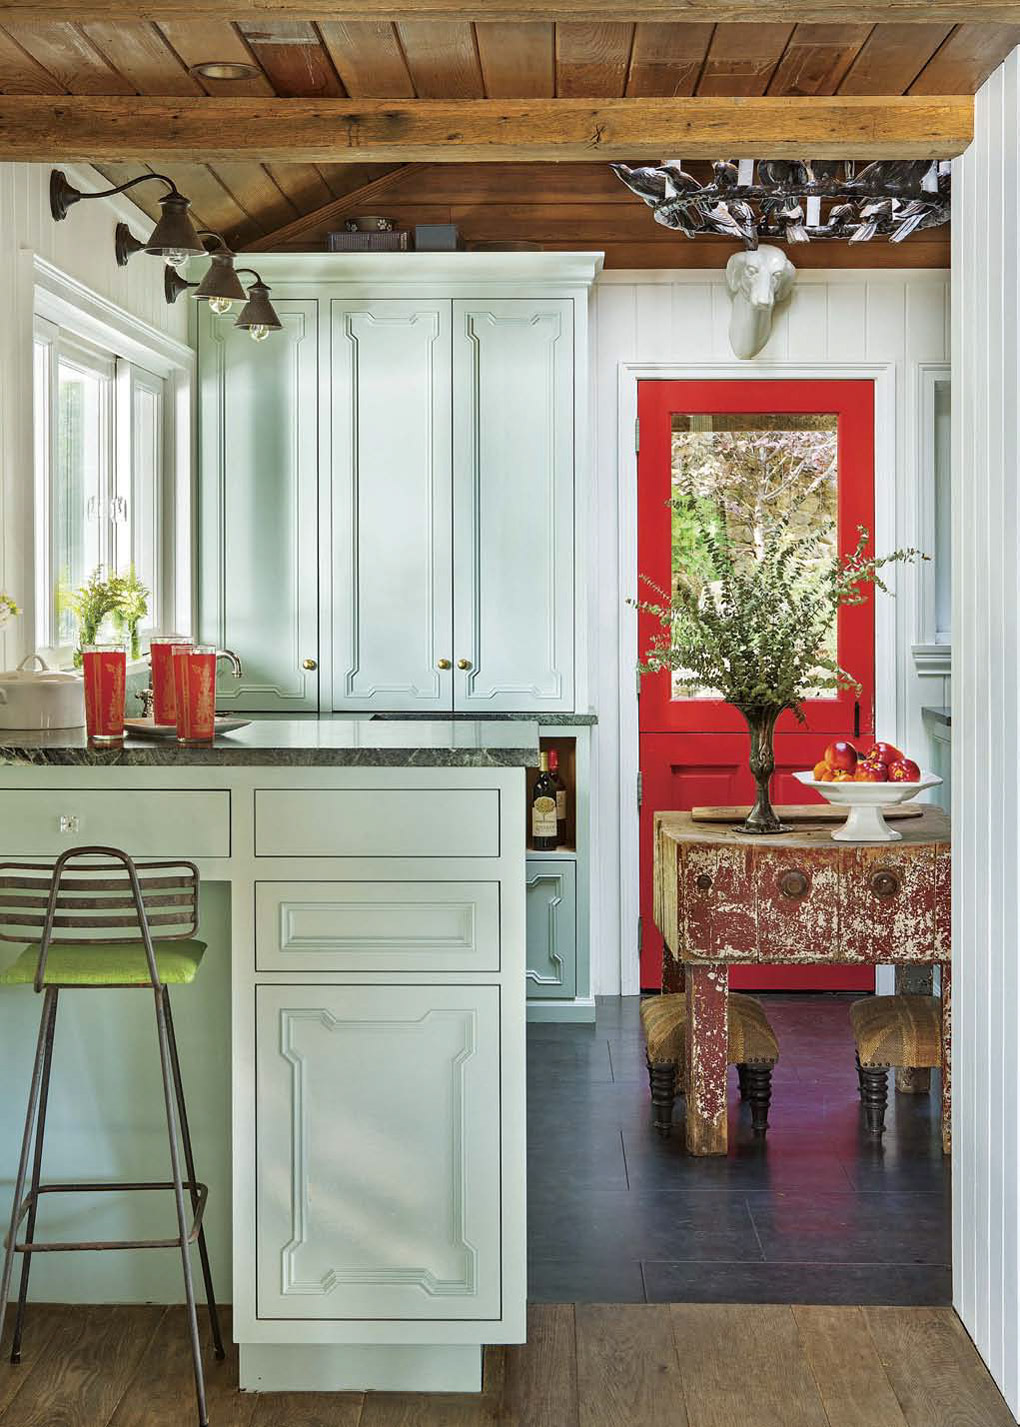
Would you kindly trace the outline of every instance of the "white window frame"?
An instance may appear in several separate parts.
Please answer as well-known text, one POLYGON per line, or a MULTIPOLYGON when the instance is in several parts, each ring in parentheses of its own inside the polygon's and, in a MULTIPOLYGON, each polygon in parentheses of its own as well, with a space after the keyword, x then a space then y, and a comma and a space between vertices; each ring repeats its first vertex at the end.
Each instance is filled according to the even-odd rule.
MULTIPOLYGON (((192 632, 195 606, 194 525, 194 453, 195 351, 103 298, 36 255, 31 255, 36 333, 51 341, 65 340, 113 356, 114 398, 129 410, 135 386, 162 384, 162 472, 157 499, 162 530, 158 548, 158 619, 161 629, 187 634, 192 632)), ((49 627, 52 596, 49 550, 51 530, 47 482, 41 479, 37 466, 31 531, 26 531, 26 547, 34 552, 33 604, 37 644, 49 627)), ((114 420, 114 432, 119 433, 111 457, 111 496, 125 498, 132 465, 131 421, 114 420)), ((66 667, 71 661, 72 649, 48 646, 40 651, 51 661, 66 667)), ((126 563, 114 540, 111 562, 126 563)), ((48 406, 52 414, 56 399, 55 387, 48 406)), ((55 375, 55 357, 49 370, 55 375)))
POLYGON ((949 363, 920 363, 917 368, 918 387, 916 448, 917 452, 917 491, 920 546, 931 558, 918 566, 919 593, 917 611, 917 641, 912 648, 915 671, 920 676, 944 678, 951 674, 952 631, 939 629, 936 608, 936 562, 939 556, 937 536, 936 485, 936 387, 953 380, 949 363))

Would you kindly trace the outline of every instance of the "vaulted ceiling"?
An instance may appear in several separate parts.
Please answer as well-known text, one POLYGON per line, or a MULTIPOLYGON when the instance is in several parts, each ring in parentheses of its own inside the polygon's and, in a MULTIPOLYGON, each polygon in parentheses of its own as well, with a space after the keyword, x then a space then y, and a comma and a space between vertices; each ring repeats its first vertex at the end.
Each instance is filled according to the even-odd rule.
MULTIPOLYGON (((1020 26, 1000 23, 753 23, 578 21, 363 20, 196 17, 164 19, 41 19, 0 3, 0 93, 7 95, 131 96, 429 100, 598 99, 689 96, 951 95, 972 93, 1020 39, 1020 26), (256 67, 250 79, 213 81, 194 73, 194 66, 210 60, 242 62, 256 67)), ((604 246, 615 266, 713 265, 726 259, 725 244, 689 243, 652 223, 650 214, 611 176, 605 163, 408 165, 265 162, 244 159, 158 164, 191 199, 197 218, 237 247, 322 246, 325 233, 351 211, 383 211, 402 223, 454 221, 469 240, 528 239, 553 248, 604 246)), ((797 253, 802 265, 831 262, 944 264, 947 235, 922 232, 898 248, 876 242, 849 252, 844 244, 814 245, 797 253)), ((99 164, 114 184, 144 170, 141 164, 99 164)), ((145 210, 156 214, 159 192, 147 187, 132 194, 145 210)))

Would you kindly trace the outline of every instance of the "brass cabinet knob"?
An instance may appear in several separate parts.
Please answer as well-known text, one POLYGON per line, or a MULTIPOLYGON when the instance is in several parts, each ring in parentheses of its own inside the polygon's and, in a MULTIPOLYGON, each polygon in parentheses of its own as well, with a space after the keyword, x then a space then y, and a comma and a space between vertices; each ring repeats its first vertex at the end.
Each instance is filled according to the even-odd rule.
POLYGON ((307 658, 302 661, 302 667, 308 671, 313 671, 317 669, 317 661, 313 658, 307 658))
POLYGON ((463 670, 467 670, 472 667, 471 660, 461 658, 457 662, 457 668, 463 670))
POLYGON ((881 869, 874 872, 871 878, 871 888, 875 896, 882 898, 889 898, 895 896, 900 889, 900 877, 890 869, 881 869))
POLYGON ((783 896, 795 899, 800 899, 807 895, 809 888, 809 880, 806 874, 800 869, 791 869, 782 873, 779 879, 779 888, 783 896))
POLYGON ((713 884, 711 875, 707 873, 701 873, 696 880, 696 887, 701 891, 706 891, 710 890, 713 884))
POLYGON ((451 668, 451 661, 446 658, 440 658, 437 662, 437 668, 441 670, 447 670, 451 668))

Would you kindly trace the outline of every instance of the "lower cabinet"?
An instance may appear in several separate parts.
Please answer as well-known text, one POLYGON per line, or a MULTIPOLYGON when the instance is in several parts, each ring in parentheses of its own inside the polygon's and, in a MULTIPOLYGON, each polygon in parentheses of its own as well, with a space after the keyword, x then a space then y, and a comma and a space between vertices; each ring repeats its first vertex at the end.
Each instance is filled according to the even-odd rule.
POLYGON ((577 935, 576 864, 573 860, 529 858, 526 862, 526 924, 527 928, 526 969, 527 995, 531 998, 572 998, 576 996, 577 935))
POLYGON ((261 1319, 346 1320, 414 1320, 499 1319, 501 1312, 501 1184, 500 988, 495 985, 271 985, 256 987, 257 1318, 261 1319))

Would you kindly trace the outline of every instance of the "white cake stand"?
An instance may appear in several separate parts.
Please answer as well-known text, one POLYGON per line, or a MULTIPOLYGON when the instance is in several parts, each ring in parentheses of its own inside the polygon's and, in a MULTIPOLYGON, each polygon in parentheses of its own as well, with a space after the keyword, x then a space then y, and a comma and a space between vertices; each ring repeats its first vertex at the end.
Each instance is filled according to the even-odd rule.
POLYGON ((943 780, 937 775, 922 772, 918 781, 876 783, 847 781, 834 783, 816 781, 812 772, 798 772, 793 775, 802 785, 817 792, 829 803, 849 809, 847 821, 830 835, 835 840, 854 842, 881 842, 901 840, 901 835, 886 823, 882 809, 908 802, 922 792, 941 784, 943 780))

